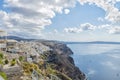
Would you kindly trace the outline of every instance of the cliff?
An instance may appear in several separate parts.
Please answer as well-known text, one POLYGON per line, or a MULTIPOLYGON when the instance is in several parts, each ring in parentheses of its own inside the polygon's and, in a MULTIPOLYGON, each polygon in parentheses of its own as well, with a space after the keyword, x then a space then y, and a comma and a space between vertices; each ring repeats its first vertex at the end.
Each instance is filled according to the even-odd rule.
MULTIPOLYGON (((85 80, 85 76, 84 73, 81 72, 75 65, 72 57, 70 57, 71 53, 72 55, 73 53, 70 48, 68 48, 65 44, 57 42, 51 42, 47 41, 49 42, 45 41, 47 42, 42 42, 43 44, 50 47, 51 49, 52 47, 52 51, 46 52, 45 54, 47 55, 47 59, 50 59, 50 62, 48 63, 56 65, 51 68, 53 68, 59 71, 60 71, 60 72, 65 74, 73 80, 85 80)), ((65 80, 65 79, 61 77, 63 79, 61 80, 65 80)), ((60 77, 59 74, 58 76, 60 77)))

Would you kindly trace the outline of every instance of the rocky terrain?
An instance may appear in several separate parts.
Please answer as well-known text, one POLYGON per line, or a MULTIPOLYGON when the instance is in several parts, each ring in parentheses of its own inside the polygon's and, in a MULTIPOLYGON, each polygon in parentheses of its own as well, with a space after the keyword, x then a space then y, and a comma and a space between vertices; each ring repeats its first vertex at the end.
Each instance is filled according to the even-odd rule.
POLYGON ((85 76, 75 65, 72 57, 69 56, 74 53, 64 44, 59 42, 54 41, 38 40, 34 40, 30 41, 23 41, 17 42, 16 47, 14 51, 15 52, 9 52, 5 53, 3 52, 5 57, 4 57, 2 61, 4 61, 8 59, 17 64, 15 64, 11 66, 11 62, 7 61, 9 62, 9 64, 2 66, 2 68, 0 68, 0 72, 1 71, 5 73, 6 73, 8 80, 40 80, 35 77, 39 77, 40 79, 47 80, 85 80, 85 76), (10 65, 10 68, 4 66, 7 66, 10 65), (20 73, 17 73, 17 71, 18 69, 20 73), (11 71, 12 70, 14 71, 11 71), (19 75, 16 75, 17 74, 19 75))
MULTIPOLYGON (((64 44, 57 42, 49 42, 45 41, 47 42, 41 42, 45 45, 48 46, 54 50, 52 51, 47 53, 47 58, 51 60, 50 63, 50 64, 54 64, 55 66, 53 68, 59 71, 60 71, 60 72, 65 74, 73 80, 84 80, 85 78, 85 76, 75 65, 72 57, 69 56, 74 53, 70 50, 72 49, 70 49, 64 44)), ((64 80, 63 78, 62 80, 64 80)))

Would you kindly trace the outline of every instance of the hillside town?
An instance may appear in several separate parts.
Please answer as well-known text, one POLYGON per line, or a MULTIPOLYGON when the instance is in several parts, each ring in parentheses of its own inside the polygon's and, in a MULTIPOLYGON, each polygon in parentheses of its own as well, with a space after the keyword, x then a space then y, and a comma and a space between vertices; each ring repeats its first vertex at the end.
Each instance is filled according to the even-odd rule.
MULTIPOLYGON (((29 42, 25 41, 21 41, 19 42, 13 39, 7 39, 7 32, 0 30, 0 55, 3 55, 0 57, 4 60, 1 60, 0 62, 3 62, 0 65, 0 70, 1 72, 5 72, 6 74, 7 75, 16 76, 12 74, 21 75, 23 73, 21 65, 20 58, 22 59, 23 57, 25 61, 30 63, 35 62, 37 63, 38 62, 43 60, 40 58, 40 54, 41 54, 46 51, 49 51, 50 49, 50 48, 40 43, 29 42), (5 60, 4 61, 4 62, 1 61, 5 60), (13 62, 16 61, 16 63, 13 62), (4 54, 4 58, 3 57, 4 54)), ((24 80, 30 80, 29 77, 24 77, 22 75, 21 80, 22 80, 23 77, 23 79, 24 80)), ((32 73, 31 78, 32 76, 32 80, 39 80, 41 79, 36 79, 36 76, 35 77, 32 73)), ((35 69, 33 73, 36 75, 36 74, 35 71, 36 73, 35 69)), ((39 73, 38 75, 40 75, 39 73)), ((42 76, 41 78, 43 78, 42 76)))
POLYGON ((49 41, 41 40, 43 41, 35 40, 20 40, 18 41, 14 39, 10 39, 6 36, 8 36, 7 32, 0 30, 0 80, 85 80, 85 76, 77 67, 76 68, 73 59, 68 55, 72 54, 72 52, 66 45, 55 41, 49 41))

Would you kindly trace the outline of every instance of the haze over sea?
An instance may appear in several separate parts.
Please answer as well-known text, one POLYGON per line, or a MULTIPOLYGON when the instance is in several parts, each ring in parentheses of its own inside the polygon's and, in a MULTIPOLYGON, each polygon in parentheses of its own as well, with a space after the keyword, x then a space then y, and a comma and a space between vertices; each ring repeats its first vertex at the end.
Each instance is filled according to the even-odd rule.
POLYGON ((95 43, 97 44, 90 43, 92 44, 86 43, 79 43, 75 44, 67 44, 69 48, 70 47, 74 53, 72 56, 74 59, 76 66, 79 67, 80 70, 85 73, 88 78, 88 80, 120 80, 120 44, 102 44, 98 43, 100 44, 95 43))

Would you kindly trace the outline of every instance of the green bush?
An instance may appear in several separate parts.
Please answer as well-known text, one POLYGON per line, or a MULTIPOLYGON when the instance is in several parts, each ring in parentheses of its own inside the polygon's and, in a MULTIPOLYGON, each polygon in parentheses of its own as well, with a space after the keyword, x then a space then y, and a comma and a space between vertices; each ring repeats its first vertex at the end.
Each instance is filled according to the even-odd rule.
POLYGON ((8 64, 9 62, 7 58, 4 62, 6 63, 4 64, 8 64))
POLYGON ((4 80, 8 80, 7 77, 7 76, 4 72, 0 72, 0 76, 2 76, 4 80))
POLYGON ((11 64, 11 66, 14 66, 16 63, 16 59, 12 59, 11 64))
POLYGON ((19 61, 23 61, 24 59, 21 55, 19 58, 19 61))
POLYGON ((15 57, 13 60, 12 58, 12 61, 16 61, 15 57))
POLYGON ((14 66, 16 63, 17 62, 11 61, 11 66, 14 66))
POLYGON ((0 64, 3 64, 3 62, 1 58, 0 60, 0 64))
POLYGON ((3 59, 4 57, 4 56, 1 52, 0 54, 0 59, 3 59))

